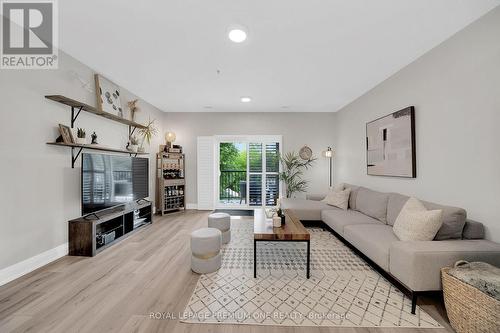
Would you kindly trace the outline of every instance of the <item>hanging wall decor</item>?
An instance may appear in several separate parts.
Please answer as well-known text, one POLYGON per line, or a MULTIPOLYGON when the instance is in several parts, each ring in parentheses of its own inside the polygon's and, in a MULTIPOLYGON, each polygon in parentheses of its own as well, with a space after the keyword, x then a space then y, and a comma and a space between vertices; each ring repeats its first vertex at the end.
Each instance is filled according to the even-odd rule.
POLYGON ((95 75, 96 88, 97 102, 97 106, 100 111, 109 113, 123 118, 123 110, 121 106, 120 95, 120 87, 109 80, 98 74, 95 75))
POLYGON ((367 173, 369 175, 388 176, 416 178, 416 160, 415 137, 415 116, 414 107, 411 106, 375 120, 366 124, 367 173))

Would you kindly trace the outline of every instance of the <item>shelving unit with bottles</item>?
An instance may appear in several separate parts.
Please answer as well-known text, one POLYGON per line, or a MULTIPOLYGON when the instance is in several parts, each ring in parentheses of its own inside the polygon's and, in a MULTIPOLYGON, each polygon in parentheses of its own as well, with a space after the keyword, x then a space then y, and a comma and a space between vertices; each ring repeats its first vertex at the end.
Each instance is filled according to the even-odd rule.
POLYGON ((157 154, 157 205, 158 213, 164 214, 172 211, 185 210, 186 205, 185 202, 185 156, 181 153, 171 153, 163 151, 157 154))

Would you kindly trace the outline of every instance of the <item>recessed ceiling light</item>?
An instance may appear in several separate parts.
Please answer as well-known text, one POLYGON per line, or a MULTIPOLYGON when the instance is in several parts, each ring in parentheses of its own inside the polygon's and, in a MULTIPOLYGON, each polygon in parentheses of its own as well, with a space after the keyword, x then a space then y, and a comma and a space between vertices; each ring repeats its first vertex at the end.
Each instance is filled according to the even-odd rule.
POLYGON ((242 103, 247 103, 251 102, 252 98, 251 100, 251 97, 245 96, 246 97, 241 97, 240 99, 242 103))
POLYGON ((247 33, 241 28, 234 28, 230 30, 229 29, 228 37, 230 40, 236 43, 241 43, 247 39, 247 33))

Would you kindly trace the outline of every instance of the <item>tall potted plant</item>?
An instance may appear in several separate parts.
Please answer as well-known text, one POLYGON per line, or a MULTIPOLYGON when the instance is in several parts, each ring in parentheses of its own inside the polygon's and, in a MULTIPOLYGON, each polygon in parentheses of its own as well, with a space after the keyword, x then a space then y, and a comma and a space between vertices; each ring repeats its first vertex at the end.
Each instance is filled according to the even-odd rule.
POLYGON ((304 171, 310 168, 313 164, 316 158, 312 157, 310 159, 306 160, 301 159, 297 153, 292 151, 280 156, 280 162, 282 166, 282 171, 279 175, 280 179, 285 183, 286 189, 286 197, 289 198, 295 193, 300 192, 305 192, 308 186, 307 181, 302 178, 304 171))

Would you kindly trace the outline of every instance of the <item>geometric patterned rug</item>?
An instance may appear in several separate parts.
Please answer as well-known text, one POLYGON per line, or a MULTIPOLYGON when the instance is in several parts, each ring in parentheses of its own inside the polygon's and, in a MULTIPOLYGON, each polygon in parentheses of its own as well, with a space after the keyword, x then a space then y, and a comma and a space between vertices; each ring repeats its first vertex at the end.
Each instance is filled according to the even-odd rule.
POLYGON ((418 306, 415 315, 411 315, 411 301, 393 285, 373 269, 332 234, 320 228, 307 228, 311 234, 311 278, 306 280, 306 245, 302 243, 284 242, 259 242, 257 250, 258 265, 257 270, 257 278, 253 279, 253 218, 231 219, 231 242, 222 248, 223 261, 221 269, 213 273, 201 275, 193 293, 186 307, 182 321, 189 323, 215 323, 286 326, 333 326, 356 327, 406 327, 439 328, 443 327, 418 306))

